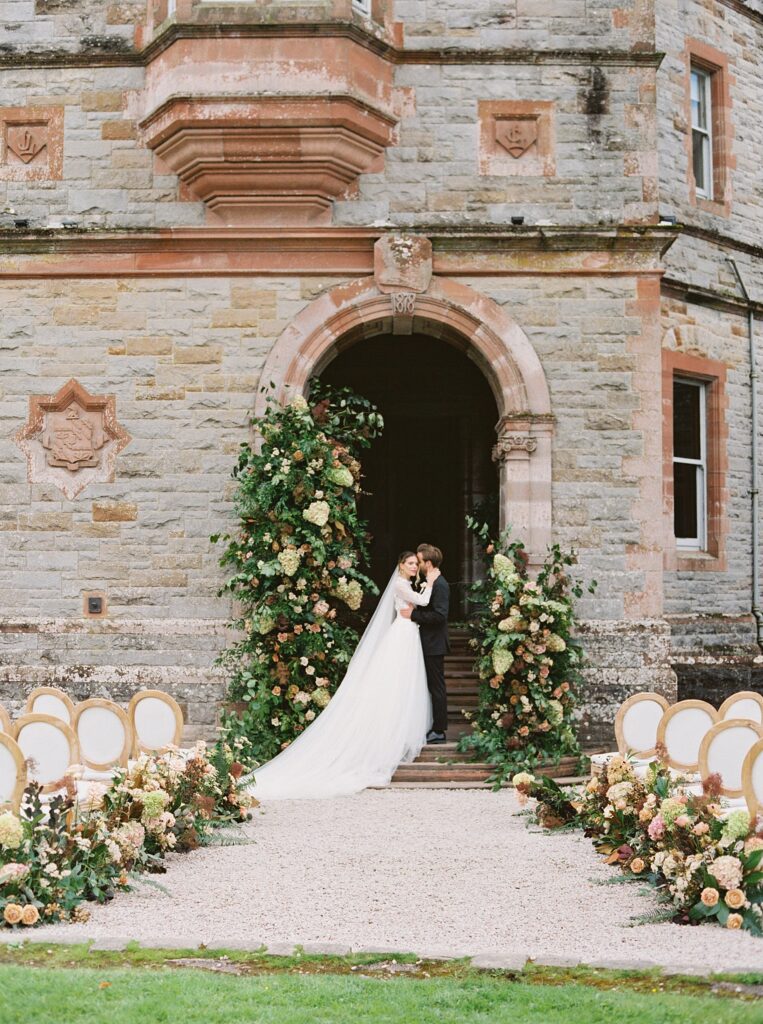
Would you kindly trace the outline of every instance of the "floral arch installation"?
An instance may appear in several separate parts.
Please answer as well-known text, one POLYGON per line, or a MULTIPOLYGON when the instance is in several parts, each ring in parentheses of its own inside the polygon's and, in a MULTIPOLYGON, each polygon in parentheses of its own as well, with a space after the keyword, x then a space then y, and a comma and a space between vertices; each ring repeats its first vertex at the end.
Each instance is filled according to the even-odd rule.
POLYGON ((270 396, 286 402, 293 395, 305 393, 310 378, 318 374, 344 349, 364 338, 384 334, 427 334, 461 350, 478 365, 491 386, 499 412, 493 458, 500 465, 501 527, 509 525, 525 544, 533 562, 540 561, 551 539, 551 463, 553 424, 548 387, 540 360, 525 333, 497 303, 467 286, 434 277, 425 293, 380 291, 373 277, 333 287, 305 307, 279 337, 264 365, 253 413, 261 415, 270 396))

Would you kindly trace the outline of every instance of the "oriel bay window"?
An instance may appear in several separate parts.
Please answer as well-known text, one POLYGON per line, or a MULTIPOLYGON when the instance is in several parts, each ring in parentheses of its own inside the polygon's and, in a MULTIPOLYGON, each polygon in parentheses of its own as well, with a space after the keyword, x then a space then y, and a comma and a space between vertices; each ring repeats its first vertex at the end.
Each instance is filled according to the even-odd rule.
POLYGON ((673 464, 674 530, 677 546, 702 550, 707 548, 707 395, 705 382, 676 377, 673 383, 673 464))

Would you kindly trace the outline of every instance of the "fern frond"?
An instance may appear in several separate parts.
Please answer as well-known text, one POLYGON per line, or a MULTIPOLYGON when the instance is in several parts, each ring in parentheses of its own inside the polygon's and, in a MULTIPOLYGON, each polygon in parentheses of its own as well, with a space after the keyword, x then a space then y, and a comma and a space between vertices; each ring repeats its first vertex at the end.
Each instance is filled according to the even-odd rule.
POLYGON ((161 892, 165 895, 172 898, 173 895, 166 887, 149 876, 132 871, 128 875, 131 883, 136 887, 145 886, 153 888, 161 892))
POLYGON ((238 829, 218 829, 213 832, 209 833, 201 838, 200 845, 207 847, 214 846, 225 846, 250 845, 254 843, 254 840, 246 836, 238 829))
POLYGON ((643 925, 666 923, 672 921, 675 916, 676 912, 675 908, 658 907, 642 914, 632 917, 629 922, 625 927, 635 927, 643 925))

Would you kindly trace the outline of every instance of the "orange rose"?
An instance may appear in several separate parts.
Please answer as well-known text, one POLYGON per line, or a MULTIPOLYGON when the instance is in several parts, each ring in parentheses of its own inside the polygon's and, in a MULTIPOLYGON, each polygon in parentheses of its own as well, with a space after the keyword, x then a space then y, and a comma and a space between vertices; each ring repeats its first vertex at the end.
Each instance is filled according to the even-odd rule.
POLYGON ((728 918, 726 927, 733 930, 740 929, 743 923, 743 917, 739 914, 730 914, 728 918))
POLYGON ((644 861, 640 858, 636 857, 631 861, 630 868, 633 873, 637 874, 641 873, 645 869, 645 865, 644 861))

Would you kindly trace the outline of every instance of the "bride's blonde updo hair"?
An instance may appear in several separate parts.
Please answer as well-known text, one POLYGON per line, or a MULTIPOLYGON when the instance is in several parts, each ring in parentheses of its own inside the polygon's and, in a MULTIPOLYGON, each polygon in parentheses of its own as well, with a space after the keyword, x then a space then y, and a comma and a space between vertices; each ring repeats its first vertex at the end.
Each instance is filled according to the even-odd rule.
POLYGON ((402 575, 401 570, 402 565, 408 558, 413 557, 417 557, 416 553, 412 551, 403 551, 399 556, 397 562, 398 569, 398 573, 402 575))

